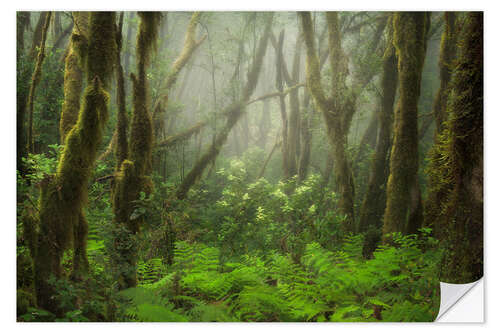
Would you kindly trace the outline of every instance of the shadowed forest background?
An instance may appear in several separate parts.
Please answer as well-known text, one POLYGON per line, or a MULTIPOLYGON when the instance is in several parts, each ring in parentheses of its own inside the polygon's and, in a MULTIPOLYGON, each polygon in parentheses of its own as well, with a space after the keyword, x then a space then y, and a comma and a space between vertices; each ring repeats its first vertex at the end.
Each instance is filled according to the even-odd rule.
POLYGON ((469 283, 483 276, 483 12, 17 12, 17 321, 434 321, 440 307, 439 282, 469 283))

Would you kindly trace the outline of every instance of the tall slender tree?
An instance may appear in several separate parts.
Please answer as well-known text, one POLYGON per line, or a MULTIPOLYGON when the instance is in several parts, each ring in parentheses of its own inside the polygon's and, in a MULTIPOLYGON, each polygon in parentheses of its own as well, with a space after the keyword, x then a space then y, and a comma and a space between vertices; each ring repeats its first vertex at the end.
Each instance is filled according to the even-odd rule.
POLYGON ((370 167, 370 171, 368 187, 361 208, 359 226, 359 231, 365 231, 372 225, 379 230, 381 226, 386 202, 385 189, 389 170, 388 165, 392 131, 393 124, 394 104, 396 94, 398 74, 397 69, 397 61, 392 39, 393 32, 392 17, 390 15, 388 27, 388 39, 386 48, 383 59, 382 88, 381 93, 380 110, 377 115, 379 126, 375 150, 370 167))
POLYGON ((35 67, 33 73, 28 96, 28 100, 27 104, 28 110, 27 147, 27 152, 34 153, 33 123, 34 111, 34 101, 35 97, 36 89, 41 79, 43 62, 45 58, 45 46, 52 12, 48 12, 44 15, 42 12, 45 21, 42 27, 41 34, 40 47, 37 55, 35 67))
POLYGON ((152 170, 153 124, 148 99, 148 84, 146 72, 151 59, 151 54, 155 47, 159 29, 161 14, 157 12, 139 12, 140 22, 137 36, 136 57, 136 65, 137 75, 131 74, 133 86, 133 111, 128 152, 128 158, 123 161, 115 177, 115 185, 113 191, 113 200, 114 222, 123 228, 123 232, 116 235, 115 246, 120 258, 118 265, 119 272, 118 281, 120 290, 137 285, 136 270, 137 253, 135 247, 122 244, 132 241, 133 236, 139 232, 142 220, 133 218, 132 213, 134 209, 133 201, 138 200, 140 196, 140 192, 151 193, 153 185, 150 177, 152 170))
POLYGON ((328 32, 328 42, 330 54, 330 65, 332 76, 330 97, 326 96, 321 82, 320 65, 315 49, 314 33, 310 12, 299 12, 302 24, 307 52, 306 73, 307 85, 317 107, 322 113, 326 124, 328 137, 332 146, 335 163, 334 170, 337 190, 340 194, 339 205, 340 211, 347 217, 343 226, 345 231, 354 232, 354 184, 352 172, 346 151, 347 145, 347 137, 355 108, 356 94, 346 86, 346 80, 348 73, 348 64, 347 59, 342 49, 338 13, 334 12, 327 12, 326 17, 328 32))

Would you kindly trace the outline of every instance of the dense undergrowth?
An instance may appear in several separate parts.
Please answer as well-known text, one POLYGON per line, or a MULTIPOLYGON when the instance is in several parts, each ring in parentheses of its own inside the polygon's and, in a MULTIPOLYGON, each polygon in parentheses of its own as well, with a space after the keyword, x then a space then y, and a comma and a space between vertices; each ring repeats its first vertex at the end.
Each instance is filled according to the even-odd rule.
MULTIPOLYGON (((294 190, 291 183, 272 184, 265 179, 253 180, 241 160, 233 160, 219 170, 210 182, 203 183, 190 193, 189 201, 165 200, 174 185, 157 181, 156 191, 149 197, 143 196, 137 203, 133 215, 137 218, 144 217, 147 222, 142 233, 124 246, 137 246, 141 259, 138 265, 138 287, 117 291, 116 278, 119 259, 113 251, 112 234, 121 231, 109 221, 113 220, 106 184, 96 182, 90 187, 88 217, 90 225, 88 250, 92 273, 83 281, 53 280, 64 316, 60 318, 35 307, 28 287, 32 281, 24 281, 18 292, 18 320, 23 321, 353 321, 433 321, 439 309, 439 285, 437 270, 441 255, 440 247, 428 228, 421 229, 418 235, 395 234, 390 245, 379 245, 373 253, 366 253, 366 235, 345 235, 338 231, 344 219, 336 213, 336 194, 322 189, 320 176, 314 174, 294 190)), ((39 155, 31 157, 34 181, 38 175, 53 168, 52 158, 39 155)), ((18 276, 29 276, 29 262, 21 266, 18 276)), ((18 245, 18 262, 27 255, 27 249, 18 245)), ((98 166, 95 177, 107 172, 105 166, 98 166)), ((69 272, 71 254, 67 253, 65 263, 69 272)))

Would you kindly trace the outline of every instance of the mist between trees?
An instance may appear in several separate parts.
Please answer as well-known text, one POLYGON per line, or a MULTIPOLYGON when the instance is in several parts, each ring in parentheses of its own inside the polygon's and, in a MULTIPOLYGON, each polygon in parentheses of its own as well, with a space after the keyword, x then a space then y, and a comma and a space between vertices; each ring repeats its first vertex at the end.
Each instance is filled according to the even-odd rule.
POLYGON ((476 12, 17 12, 17 321, 433 321, 439 310, 439 282, 469 283, 483 276, 483 13, 476 12))

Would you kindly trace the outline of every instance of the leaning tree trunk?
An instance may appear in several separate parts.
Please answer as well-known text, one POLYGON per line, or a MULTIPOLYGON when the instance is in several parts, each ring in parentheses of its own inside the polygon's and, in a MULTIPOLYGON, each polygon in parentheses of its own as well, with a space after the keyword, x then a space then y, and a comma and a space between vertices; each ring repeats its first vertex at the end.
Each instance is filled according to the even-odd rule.
POLYGON ((182 199, 186 197, 189 190, 201 176, 206 167, 216 159, 226 141, 231 130, 245 112, 245 107, 254 91, 257 84, 264 56, 266 52, 267 44, 271 28, 273 15, 269 14, 264 33, 259 42, 254 60, 249 71, 247 81, 240 100, 234 103, 227 108, 224 113, 227 114, 227 118, 226 123, 221 131, 216 136, 208 151, 197 161, 191 170, 186 176, 180 185, 176 193, 177 198, 182 199))
POLYGON ((394 44, 398 60, 399 100, 395 115, 394 136, 390 162, 390 173, 387 186, 387 199, 384 217, 383 234, 395 232, 413 232, 420 226, 422 218, 420 191, 417 177, 418 169, 418 103, 422 71, 426 50, 427 36, 430 18, 429 13, 398 12, 394 14, 393 20, 394 32, 394 44))

